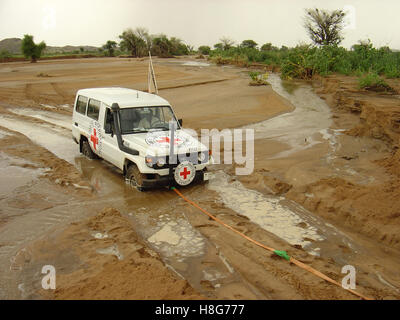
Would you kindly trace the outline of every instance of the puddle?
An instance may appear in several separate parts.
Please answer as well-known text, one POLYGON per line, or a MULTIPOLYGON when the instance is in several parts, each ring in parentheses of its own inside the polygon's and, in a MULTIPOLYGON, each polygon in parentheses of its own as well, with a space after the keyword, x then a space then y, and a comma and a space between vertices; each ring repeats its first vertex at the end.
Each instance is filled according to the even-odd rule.
POLYGON ((152 223, 148 221, 149 217, 145 214, 139 214, 135 213, 135 219, 141 227, 144 238, 152 244, 154 248, 164 256, 168 258, 173 258, 180 262, 181 262, 188 258, 198 257, 204 254, 205 248, 205 240, 203 237, 183 216, 177 217, 166 214, 161 215, 152 223), (154 222, 156 226, 151 226, 154 222))
POLYGON ((34 142, 50 151, 58 157, 67 161, 72 164, 74 164, 74 160, 76 156, 79 156, 79 149, 76 143, 71 139, 71 133, 64 129, 59 129, 50 127, 43 124, 39 125, 16 119, 0 116, 0 125, 14 131, 16 131, 26 136, 34 142))
POLYGON ((376 274, 378 278, 379 281, 386 286, 396 291, 396 292, 400 292, 400 289, 399 289, 395 286, 390 283, 386 280, 377 272, 376 273, 376 274))
POLYGON ((188 62, 183 62, 182 65, 185 66, 192 66, 203 67, 207 67, 211 65, 209 63, 194 61, 186 61, 188 62))
POLYGON ((44 104, 40 104, 40 106, 41 106, 48 109, 54 109, 52 110, 56 109, 56 107, 51 105, 44 104))
POLYGON ((11 134, 5 131, 1 130, 0 131, 0 139, 2 139, 10 135, 11 135, 11 134))
POLYGON ((111 246, 106 248, 97 249, 96 252, 100 254, 111 255, 117 256, 118 260, 123 260, 124 257, 123 256, 118 249, 118 246, 116 245, 111 246))
POLYGON ((245 128, 255 129, 255 139, 259 139, 270 138, 288 144, 290 148, 271 157, 271 159, 282 158, 299 151, 307 149, 321 142, 322 135, 320 131, 330 127, 332 123, 330 110, 327 104, 315 94, 310 86, 300 85, 294 90, 286 91, 278 74, 270 74, 268 78, 273 90, 291 102, 296 107, 294 111, 280 115, 262 122, 246 126, 245 128))
POLYGON ((158 231, 146 240, 156 245, 160 245, 162 241, 163 242, 174 246, 178 245, 181 239, 181 238, 177 233, 172 230, 172 226, 176 226, 176 222, 171 222, 173 223, 168 223, 158 231))
POLYGON ((11 108, 13 109, 8 109, 9 111, 18 115, 21 115, 36 118, 58 126, 62 127, 66 129, 71 130, 72 127, 71 116, 61 114, 53 112, 41 110, 37 110, 26 108, 11 108))
POLYGON ((299 245, 310 254, 316 256, 323 256, 333 258, 337 263, 344 264, 356 254, 360 253, 361 248, 357 245, 346 235, 332 225, 327 223, 322 219, 313 215, 308 211, 298 204, 283 197, 271 196, 265 195, 257 191, 248 189, 242 185, 238 180, 230 182, 230 176, 221 171, 219 171, 214 174, 213 182, 207 185, 209 189, 217 192, 225 206, 238 213, 249 218, 252 222, 258 225, 262 228, 293 245, 299 245), (344 252, 340 249, 344 246, 352 249, 344 252))
POLYGON ((226 259, 219 251, 217 247, 205 238, 189 222, 183 214, 176 212, 176 207, 173 212, 169 214, 167 208, 148 211, 145 207, 138 211, 128 215, 132 220, 135 228, 142 238, 146 239, 151 247, 160 254, 165 264, 179 276, 185 279, 197 290, 205 295, 214 294, 218 294, 219 290, 228 290, 229 286, 233 286, 242 290, 246 290, 255 297, 262 295, 236 272, 226 259))
POLYGON ((314 255, 319 255, 317 248, 308 248, 315 241, 321 241, 325 239, 318 231, 318 229, 312 226, 282 203, 283 197, 270 197, 246 188, 238 181, 228 182, 229 176, 221 171, 216 173, 214 178, 208 186, 208 188, 218 193, 226 206, 238 213, 247 217, 253 222, 282 239, 293 245, 300 245, 314 255))
POLYGON ((91 235, 96 239, 106 239, 108 238, 108 234, 105 233, 103 234, 99 232, 96 232, 91 235))
POLYGON ((0 189, 0 198, 1 198, 10 194, 16 189, 27 184, 36 179, 46 171, 43 169, 38 169, 22 167, 24 165, 32 165, 32 164, 24 160, 8 156, 2 152, 0 152, 0 174, 1 178, 0 189))

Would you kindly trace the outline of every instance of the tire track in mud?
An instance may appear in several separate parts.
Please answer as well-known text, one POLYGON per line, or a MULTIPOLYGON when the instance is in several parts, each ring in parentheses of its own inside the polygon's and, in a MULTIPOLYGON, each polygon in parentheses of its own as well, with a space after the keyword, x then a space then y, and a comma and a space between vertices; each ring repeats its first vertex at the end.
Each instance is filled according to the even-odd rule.
POLYGON ((58 83, 54 82, 52 82, 50 83, 53 89, 56 93, 58 95, 62 98, 62 103, 66 103, 74 100, 74 96, 72 93, 72 95, 67 93, 62 89, 61 88, 58 83))
POLYGON ((39 102, 35 100, 33 93, 33 87, 32 89, 33 84, 31 83, 29 83, 25 85, 24 93, 27 100, 28 100, 35 102, 39 102))
POLYGON ((180 88, 196 86, 204 85, 209 84, 223 82, 231 80, 234 80, 230 78, 226 78, 228 79, 220 79, 205 81, 197 82, 186 84, 171 86, 159 87, 158 90, 164 90, 180 88))
POLYGON ((45 103, 53 104, 51 103, 58 103, 60 97, 62 97, 63 101, 69 100, 65 96, 61 95, 51 83, 43 82, 36 83, 26 83, 24 90, 24 94, 27 100, 31 101, 38 105, 45 103), (45 91, 45 94, 40 93, 45 91))

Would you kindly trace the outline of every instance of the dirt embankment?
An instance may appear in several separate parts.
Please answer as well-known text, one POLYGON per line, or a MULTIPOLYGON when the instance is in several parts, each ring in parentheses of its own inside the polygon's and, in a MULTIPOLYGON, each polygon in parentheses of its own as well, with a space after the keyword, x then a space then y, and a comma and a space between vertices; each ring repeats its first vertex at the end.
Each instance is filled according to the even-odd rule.
POLYGON ((180 278, 166 268, 157 253, 148 248, 138 237, 133 229, 129 220, 121 215, 117 210, 109 208, 86 220, 70 224, 62 233, 52 237, 51 241, 42 240, 33 244, 31 248, 33 263, 50 260, 59 254, 60 250, 69 253, 71 260, 75 262, 73 269, 69 270, 68 263, 56 267, 60 271, 57 275, 57 290, 46 291, 41 289, 40 293, 46 298, 57 299, 206 299, 194 291, 187 281, 180 278))
MULTIPOLYGON (((348 131, 348 134, 356 136, 366 136, 378 139, 382 139, 394 148, 398 148, 400 137, 400 101, 399 96, 391 93, 379 93, 358 89, 357 79, 353 77, 336 76, 319 79, 316 85, 321 87, 316 92, 326 99, 328 103, 335 111, 344 112, 350 112, 359 115, 360 123, 352 129, 348 131)), ((390 85, 397 90, 400 88, 400 81, 391 80, 390 85)))
MULTIPOLYGON (((309 209, 334 222, 338 225, 351 228, 352 231, 358 231, 393 248, 400 248, 400 161, 400 152, 398 148, 400 140, 400 101, 398 96, 386 94, 369 92, 357 89, 357 78, 336 75, 316 80, 314 84, 317 93, 327 101, 333 112, 334 124, 339 128, 349 124, 348 117, 350 113, 353 123, 345 133, 355 137, 368 137, 384 141, 391 152, 387 157, 373 161, 385 170, 389 178, 385 181, 376 181, 372 184, 361 185, 353 183, 344 179, 327 177, 318 181, 289 191, 287 196, 309 209)), ((394 80, 389 84, 396 89, 400 86, 400 82, 394 80)))

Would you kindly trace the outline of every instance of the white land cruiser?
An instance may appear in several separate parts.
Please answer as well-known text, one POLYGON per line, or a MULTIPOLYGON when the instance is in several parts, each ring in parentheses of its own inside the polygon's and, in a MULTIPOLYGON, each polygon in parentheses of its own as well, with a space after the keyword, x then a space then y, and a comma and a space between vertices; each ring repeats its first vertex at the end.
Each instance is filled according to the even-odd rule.
POLYGON ((77 92, 73 113, 72 126, 72 133, 74 141, 79 144, 80 151, 89 158, 102 158, 122 170, 127 180, 133 186, 140 190, 152 187, 172 185, 177 184, 181 186, 188 185, 196 180, 208 180, 207 166, 212 162, 211 151, 181 128, 182 120, 177 121, 169 102, 156 95, 130 89, 110 87, 112 88, 102 88, 82 89, 77 92))

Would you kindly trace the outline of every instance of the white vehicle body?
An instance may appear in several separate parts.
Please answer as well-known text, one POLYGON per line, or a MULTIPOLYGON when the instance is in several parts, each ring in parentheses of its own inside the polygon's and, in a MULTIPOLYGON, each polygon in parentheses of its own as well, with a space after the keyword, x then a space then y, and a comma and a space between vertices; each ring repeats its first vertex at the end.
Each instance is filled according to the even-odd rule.
MULTIPOLYGON (((83 145, 89 145, 94 154, 112 164, 125 173, 130 165, 135 164, 149 187, 169 183, 177 166, 183 162, 189 162, 190 168, 195 168, 196 175, 201 174, 202 180, 207 180, 206 166, 210 164, 212 159, 206 146, 185 132, 180 126, 168 101, 156 95, 130 89, 113 87, 109 88, 102 88, 82 89, 77 92, 74 106, 72 124, 72 133, 74 141, 78 143, 82 152, 83 145), (151 118, 150 122, 154 123, 154 118, 158 126, 164 126, 162 130, 157 128, 144 129, 134 128, 143 123, 143 114, 151 118), (166 159, 175 157, 179 159, 175 165, 163 165, 162 158, 166 159), (168 117, 170 122, 176 123, 177 128, 172 132, 164 128, 168 117), (181 156, 190 154, 193 160, 195 153, 198 161, 187 161, 181 156), (169 142, 171 134, 175 134, 174 145, 172 150, 169 142), (121 135, 123 147, 118 141, 118 129, 121 135), (118 113, 112 108, 115 104, 118 108, 118 113), (138 152, 126 152, 128 148, 138 152), (114 122, 114 118, 118 118, 117 122, 114 122), (133 131, 123 131, 128 129, 133 131)), ((184 169, 186 178, 186 173, 188 169, 184 169)))

